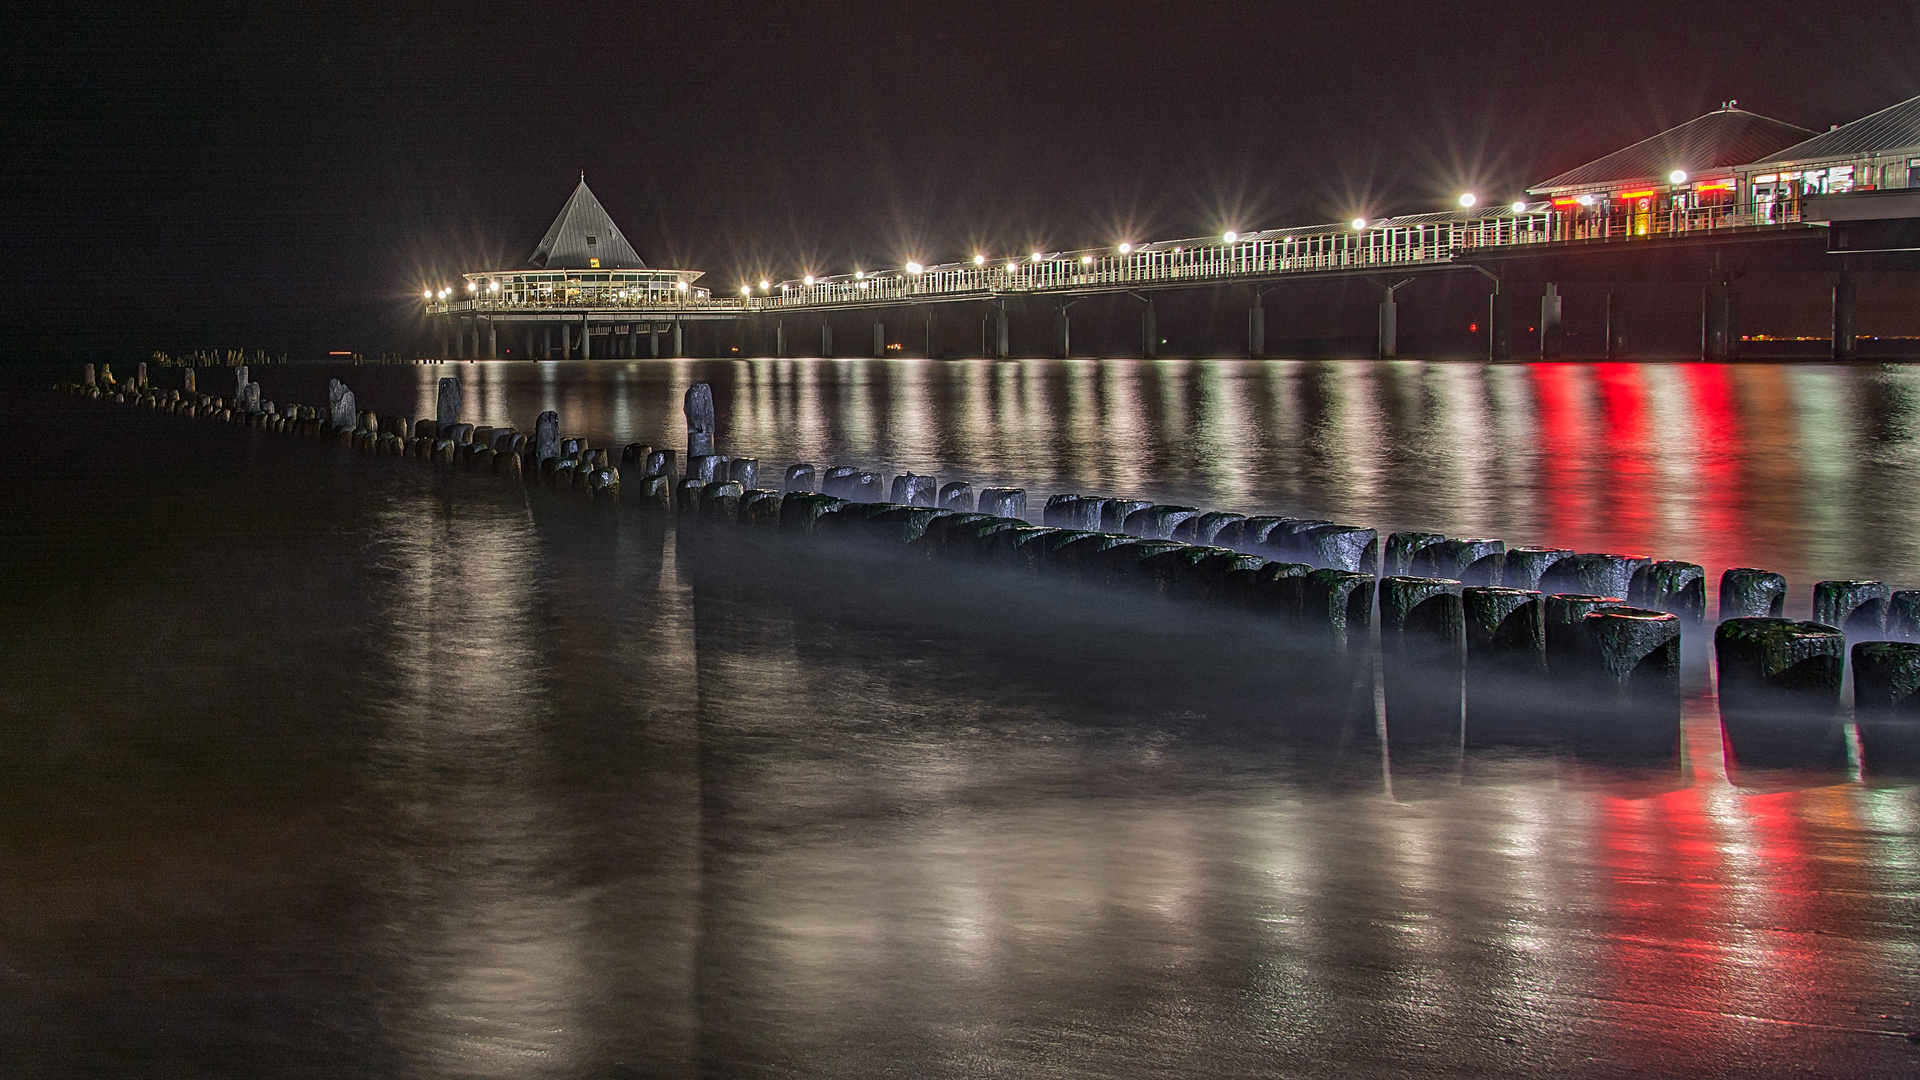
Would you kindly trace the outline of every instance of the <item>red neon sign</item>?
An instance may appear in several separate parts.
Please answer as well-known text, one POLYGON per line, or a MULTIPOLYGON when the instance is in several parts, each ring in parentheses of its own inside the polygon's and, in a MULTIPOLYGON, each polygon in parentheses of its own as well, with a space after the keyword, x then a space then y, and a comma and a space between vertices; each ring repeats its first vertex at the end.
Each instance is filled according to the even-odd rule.
POLYGON ((1655 194, 1655 190, 1650 189, 1646 190, 1622 193, 1615 197, 1624 200, 1628 200, 1651 197, 1655 194))

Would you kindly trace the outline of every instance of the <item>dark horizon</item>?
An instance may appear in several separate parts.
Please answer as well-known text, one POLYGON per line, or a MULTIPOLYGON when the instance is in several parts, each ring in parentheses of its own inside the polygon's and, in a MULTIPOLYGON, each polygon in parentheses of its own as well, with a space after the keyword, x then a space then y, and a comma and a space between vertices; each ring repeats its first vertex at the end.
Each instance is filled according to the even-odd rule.
POLYGON ((467 270, 521 265, 581 172, 650 264, 701 269, 717 292, 753 277, 1040 247, 1051 249, 1438 209, 1464 189, 1493 199, 1736 99, 1743 108, 1819 131, 1919 93, 1920 14, 1904 5, 1699 4, 1675 18, 1666 5, 1626 2, 1595 16, 1492 3, 1448 11, 1402 3, 1333 12, 1244 2, 1181 5, 981 4, 875 15, 849 5, 570 9, 564 14, 446 8, 322 13, 12 12, 0 19, 7 88, 4 236, 8 266, 5 355, 139 356, 152 349, 264 348, 306 358, 340 347, 372 353, 413 347, 419 284, 467 270))

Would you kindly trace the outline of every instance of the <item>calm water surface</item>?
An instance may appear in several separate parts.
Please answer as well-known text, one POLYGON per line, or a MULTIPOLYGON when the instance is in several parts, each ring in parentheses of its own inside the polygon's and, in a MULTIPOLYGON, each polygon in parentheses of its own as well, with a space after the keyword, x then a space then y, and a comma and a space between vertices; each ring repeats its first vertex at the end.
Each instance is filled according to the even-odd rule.
MULTIPOLYGON (((1914 1075, 1920 1053, 1920 795, 1912 782, 1852 774, 1728 774, 1708 690, 1690 699, 1685 762, 1641 771, 1550 756, 1391 764, 1370 723, 1298 692, 1298 656, 1263 627, 1124 597, 849 552, 699 535, 550 493, 299 442, 15 390, 0 393, 7 460, 0 639, 0 1073, 28 1076, 629 1076, 1914 1075)), ((1904 367, 1517 366, 1207 362, 767 362, 459 366, 483 422, 529 423, 542 407, 597 442, 664 441, 688 381, 715 382, 724 444, 773 464, 832 461, 1192 502, 1778 568, 1804 583, 1839 572, 1920 584, 1913 567, 1915 376, 1904 367)), ((314 401, 329 374, 344 374, 368 409, 425 414, 438 368, 257 371, 270 399, 314 401)))

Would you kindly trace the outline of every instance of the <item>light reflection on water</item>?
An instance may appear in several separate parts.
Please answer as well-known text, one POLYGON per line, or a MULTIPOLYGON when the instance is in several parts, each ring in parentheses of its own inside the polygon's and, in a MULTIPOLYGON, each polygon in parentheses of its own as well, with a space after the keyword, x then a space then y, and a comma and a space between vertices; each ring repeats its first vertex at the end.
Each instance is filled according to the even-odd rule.
MULTIPOLYGON (((21 586, 5 598, 6 851, 17 872, 0 884, 0 1027, 30 1074, 109 1073, 129 1059, 151 1072, 439 1075, 1180 1075, 1894 1073, 1911 1067, 1912 992, 1920 967, 1920 808, 1913 785, 1801 775, 1729 782, 1708 698, 1690 700, 1686 767, 1637 773, 1571 760, 1476 757, 1455 768, 1402 770, 1386 797, 1377 747, 1294 738, 1311 721, 1260 634, 1143 604, 983 575, 686 537, 548 493, 302 443, 75 405, 59 424, 90 424, 85 457, 40 461, 8 424, 24 508, 1 532, 21 586)), ((1002 466, 1082 483, 1293 502, 1347 518, 1400 501, 1464 534, 1520 519, 1601 542, 1616 528, 1739 551, 1764 515, 1904 472, 1903 371, 1239 364, 898 365, 862 376, 789 360, 727 389, 735 440, 805 456, 1002 466), (1800 376, 1819 376, 1820 420, 1852 434, 1759 439, 1801 409, 1800 376), (1829 486, 1781 490, 1817 471, 1829 486)), ((710 365, 538 377, 532 365, 468 379, 477 415, 520 422, 551 400, 597 440, 645 437, 677 415, 679 387, 710 365)))

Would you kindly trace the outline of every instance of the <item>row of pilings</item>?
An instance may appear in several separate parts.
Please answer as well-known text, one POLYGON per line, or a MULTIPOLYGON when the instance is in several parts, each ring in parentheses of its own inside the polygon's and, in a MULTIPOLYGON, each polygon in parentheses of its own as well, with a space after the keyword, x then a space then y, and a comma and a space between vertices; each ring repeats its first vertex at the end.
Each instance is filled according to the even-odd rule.
MULTIPOLYGON (((288 435, 343 441, 362 453, 414 459, 473 474, 510 478, 693 524, 856 540, 931 559, 1151 593, 1176 603, 1230 608, 1266 621, 1307 648, 1326 678, 1358 695, 1380 680, 1384 734, 1394 752, 1531 746, 1629 760, 1670 760, 1680 754, 1683 650, 1705 632, 1707 577, 1699 564, 1418 532, 1379 533, 1367 527, 1080 494, 1053 494, 1032 523, 1025 489, 973 486, 910 473, 890 476, 851 465, 790 464, 777 488, 762 486, 758 459, 717 453, 712 391, 699 383, 686 392, 687 452, 634 442, 617 451, 561 435, 557 413, 543 412, 530 432, 462 423, 460 380, 441 378, 435 418, 384 416, 357 410, 350 390, 334 379, 326 406, 274 406, 240 367, 233 400, 136 381, 123 387, 92 378, 58 388, 82 396, 288 435)), ((1920 770, 1920 592, 1857 579, 1816 583, 1809 620, 1784 618, 1788 582, 1776 572, 1730 567, 1720 577, 1712 653, 1730 766, 1840 769, 1849 763, 1841 694, 1849 673, 1861 764, 1872 773, 1920 770)))

